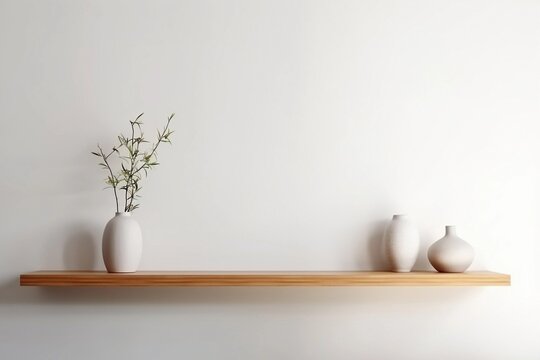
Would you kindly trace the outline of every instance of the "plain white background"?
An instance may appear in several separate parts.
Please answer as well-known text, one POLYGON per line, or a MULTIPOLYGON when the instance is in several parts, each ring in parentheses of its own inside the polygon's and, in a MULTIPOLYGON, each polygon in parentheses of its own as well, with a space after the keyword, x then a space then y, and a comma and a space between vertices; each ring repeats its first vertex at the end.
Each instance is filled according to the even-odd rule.
POLYGON ((0 1, 0 187, 1 191, 0 314, 0 358, 9 359, 540 359, 539 278, 540 88, 540 3, 536 1, 199 1, 0 1), (141 111, 150 136, 175 111, 173 146, 160 150, 160 165, 144 183, 142 208, 135 213, 144 230, 143 270, 344 270, 385 268, 377 250, 381 222, 397 212, 413 216, 421 232, 422 250, 416 269, 430 269, 424 250, 444 234, 444 225, 456 224, 460 235, 474 246, 478 255, 472 268, 512 273, 511 288, 355 288, 59 289, 19 288, 18 273, 41 269, 103 269, 100 245, 102 229, 114 212, 112 192, 102 190, 104 177, 90 153, 98 142, 107 148, 141 111))

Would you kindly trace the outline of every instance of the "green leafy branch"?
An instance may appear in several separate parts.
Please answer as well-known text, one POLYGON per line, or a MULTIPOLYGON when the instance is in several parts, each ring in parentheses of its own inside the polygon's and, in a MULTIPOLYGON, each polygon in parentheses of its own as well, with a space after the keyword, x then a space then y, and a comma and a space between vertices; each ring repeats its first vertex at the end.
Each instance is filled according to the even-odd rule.
POLYGON ((142 113, 134 120, 130 121, 130 136, 125 136, 121 134, 118 137, 119 144, 113 147, 110 153, 106 154, 98 144, 98 152, 92 152, 93 155, 98 156, 103 161, 98 164, 109 173, 105 181, 107 188, 112 188, 114 193, 116 204, 116 211, 119 212, 119 198, 118 193, 124 191, 124 212, 129 212, 139 208, 140 204, 137 202, 140 198, 141 180, 148 175, 148 171, 158 165, 157 156, 157 150, 160 144, 165 143, 171 144, 171 136, 174 131, 170 130, 170 124, 175 114, 171 114, 167 119, 167 123, 162 131, 157 130, 157 140, 145 151, 144 144, 149 143, 144 137, 141 125, 143 125, 142 121, 140 120, 144 113, 142 113), (120 160, 120 170, 115 173, 112 168, 108 158, 116 153, 120 160))

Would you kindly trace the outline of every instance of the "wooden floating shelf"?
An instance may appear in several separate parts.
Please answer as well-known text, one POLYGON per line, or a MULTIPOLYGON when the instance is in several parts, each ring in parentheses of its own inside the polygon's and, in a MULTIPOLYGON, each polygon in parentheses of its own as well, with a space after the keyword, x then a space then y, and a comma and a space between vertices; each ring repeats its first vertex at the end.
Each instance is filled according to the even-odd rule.
POLYGON ((231 286, 510 286, 510 275, 490 272, 443 273, 433 272, 416 272, 404 273, 382 272, 357 272, 353 271, 335 272, 308 272, 304 271, 268 272, 194 272, 172 271, 144 271, 133 273, 110 273, 99 271, 39 271, 20 274, 20 286, 86 287, 194 287, 231 286))

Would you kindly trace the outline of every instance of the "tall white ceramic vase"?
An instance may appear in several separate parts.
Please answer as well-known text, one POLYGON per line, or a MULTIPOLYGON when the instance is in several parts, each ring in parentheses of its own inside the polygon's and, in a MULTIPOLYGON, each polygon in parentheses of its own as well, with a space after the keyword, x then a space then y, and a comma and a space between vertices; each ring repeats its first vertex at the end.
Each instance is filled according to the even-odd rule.
POLYGON ((117 272, 136 272, 140 262, 142 254, 142 234, 141 229, 137 221, 133 218, 129 212, 119 212, 106 224, 103 235, 102 244, 102 252, 105 265, 108 272, 116 273, 117 272))
POLYGON ((472 246, 457 236, 456 230, 456 226, 446 226, 446 232, 445 236, 430 246, 428 250, 428 258, 433 267, 439 272, 458 273, 465 272, 473 262, 474 258, 474 250, 472 246))
POLYGON ((410 272, 417 259, 419 251, 419 233, 414 223, 405 215, 394 215, 392 219, 386 227, 384 235, 384 244, 386 257, 392 271, 397 272, 410 272))

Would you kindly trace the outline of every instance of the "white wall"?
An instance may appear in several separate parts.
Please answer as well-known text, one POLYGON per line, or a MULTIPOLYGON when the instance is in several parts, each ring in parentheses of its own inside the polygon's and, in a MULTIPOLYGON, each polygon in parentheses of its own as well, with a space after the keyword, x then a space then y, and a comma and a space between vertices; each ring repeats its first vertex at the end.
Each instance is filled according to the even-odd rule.
MULTIPOLYGON (((0 263, 0 359, 540 359, 538 230, 540 167, 540 2, 528 1, 141 1, 0 1, 1 240, 0 263), (109 147, 117 133, 127 130, 128 120, 143 111, 150 133, 176 111, 174 146, 161 149, 161 165, 146 182, 142 207, 137 213, 146 239, 141 269, 290 269, 374 269, 383 266, 376 252, 378 224, 395 213, 408 213, 416 219, 425 247, 443 235, 443 226, 452 223, 477 250, 476 269, 486 268, 512 274, 512 288, 367 288, 47 289, 18 287, 18 273, 41 269, 103 269, 99 241, 104 224, 114 213, 112 193, 101 190, 103 176, 90 153, 98 142, 109 147)), ((423 254, 416 268, 430 268, 423 254)))

